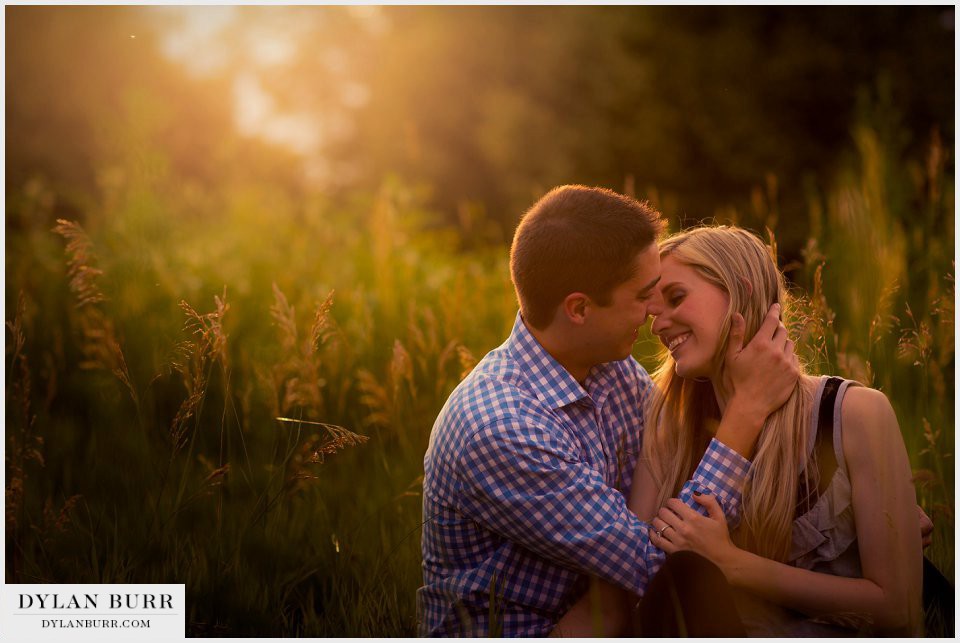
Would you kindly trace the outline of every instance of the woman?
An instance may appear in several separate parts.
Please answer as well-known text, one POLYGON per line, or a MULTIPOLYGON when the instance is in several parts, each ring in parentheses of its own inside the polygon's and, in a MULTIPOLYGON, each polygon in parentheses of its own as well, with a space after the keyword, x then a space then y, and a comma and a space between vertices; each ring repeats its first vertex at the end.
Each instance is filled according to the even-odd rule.
MULTIPOLYGON (((687 479, 716 428, 728 394, 721 365, 733 316, 742 315, 748 342, 773 302, 789 307, 784 280, 763 242, 745 230, 723 226, 698 228, 674 236, 661 243, 661 301, 650 309, 656 316, 652 329, 666 349, 655 379, 658 391, 651 408, 629 506, 642 519, 653 519, 653 542, 669 553, 690 549, 716 564, 735 590, 736 607, 748 634, 760 636, 832 636, 858 633, 920 635, 922 558, 915 497, 907 455, 894 412, 884 394, 850 381, 802 374, 788 402, 768 418, 758 440, 740 512, 741 518, 731 537, 716 501, 708 494, 699 497, 711 517, 705 517, 672 498, 687 479)), ((558 624, 561 631, 582 631, 586 605, 578 605, 558 624)), ((622 601, 606 600, 605 604, 621 610, 622 601)))

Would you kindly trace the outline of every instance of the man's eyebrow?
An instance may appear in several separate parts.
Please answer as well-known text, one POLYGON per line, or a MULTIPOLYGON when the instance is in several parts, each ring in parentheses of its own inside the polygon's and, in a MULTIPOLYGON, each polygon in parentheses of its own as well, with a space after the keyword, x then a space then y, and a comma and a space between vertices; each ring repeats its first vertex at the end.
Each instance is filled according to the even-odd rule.
POLYGON ((641 289, 639 292, 643 293, 652 289, 660 280, 662 276, 658 276, 641 289))

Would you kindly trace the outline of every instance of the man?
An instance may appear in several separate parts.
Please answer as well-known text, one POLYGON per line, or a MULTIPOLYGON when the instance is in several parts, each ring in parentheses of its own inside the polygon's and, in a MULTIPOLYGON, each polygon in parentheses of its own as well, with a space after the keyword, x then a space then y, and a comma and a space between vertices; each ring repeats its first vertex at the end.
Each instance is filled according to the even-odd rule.
MULTIPOLYGON (((649 376, 630 354, 656 291, 660 270, 655 241, 663 226, 657 211, 633 199, 601 188, 565 185, 546 194, 523 216, 511 246, 511 277, 521 306, 512 333, 504 344, 487 355, 452 393, 434 425, 425 459, 422 541, 424 584, 417 593, 422 635, 462 635, 545 636, 585 590, 588 577, 600 578, 641 596, 666 556, 649 541, 649 527, 625 508, 644 428, 644 405, 652 386, 649 376)), ((798 375, 796 359, 773 306, 761 332, 743 349, 741 325, 733 330, 726 365, 734 393, 700 465, 678 496, 702 513, 692 494, 710 491, 720 500, 728 519, 736 519, 750 455, 765 418, 785 401, 798 375)))

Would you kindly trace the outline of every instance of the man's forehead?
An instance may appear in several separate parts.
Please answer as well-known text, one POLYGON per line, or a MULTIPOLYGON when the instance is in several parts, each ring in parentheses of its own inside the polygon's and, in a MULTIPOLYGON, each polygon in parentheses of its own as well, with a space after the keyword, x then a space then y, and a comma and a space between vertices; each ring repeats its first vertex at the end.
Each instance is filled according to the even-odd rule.
POLYGON ((652 291, 658 284, 661 280, 661 276, 658 274, 648 281, 642 281, 641 279, 637 279, 637 285, 640 291, 641 292, 652 291))
POLYGON ((638 254, 635 261, 634 279, 644 287, 650 286, 660 278, 661 272, 661 264, 658 250, 655 244, 651 244, 648 248, 638 254))

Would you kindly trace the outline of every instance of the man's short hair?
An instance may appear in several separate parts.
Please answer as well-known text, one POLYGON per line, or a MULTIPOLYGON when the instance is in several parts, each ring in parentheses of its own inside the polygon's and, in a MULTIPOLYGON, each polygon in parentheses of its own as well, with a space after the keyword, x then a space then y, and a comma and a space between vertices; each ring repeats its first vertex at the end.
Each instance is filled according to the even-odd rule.
POLYGON ((581 291, 603 307, 610 304, 613 289, 634 276, 636 255, 654 242, 664 227, 659 213, 647 203, 603 188, 567 185, 555 188, 538 200, 522 217, 515 233, 510 252, 511 276, 524 320, 534 328, 543 329, 550 324, 557 308, 570 293, 581 291))

